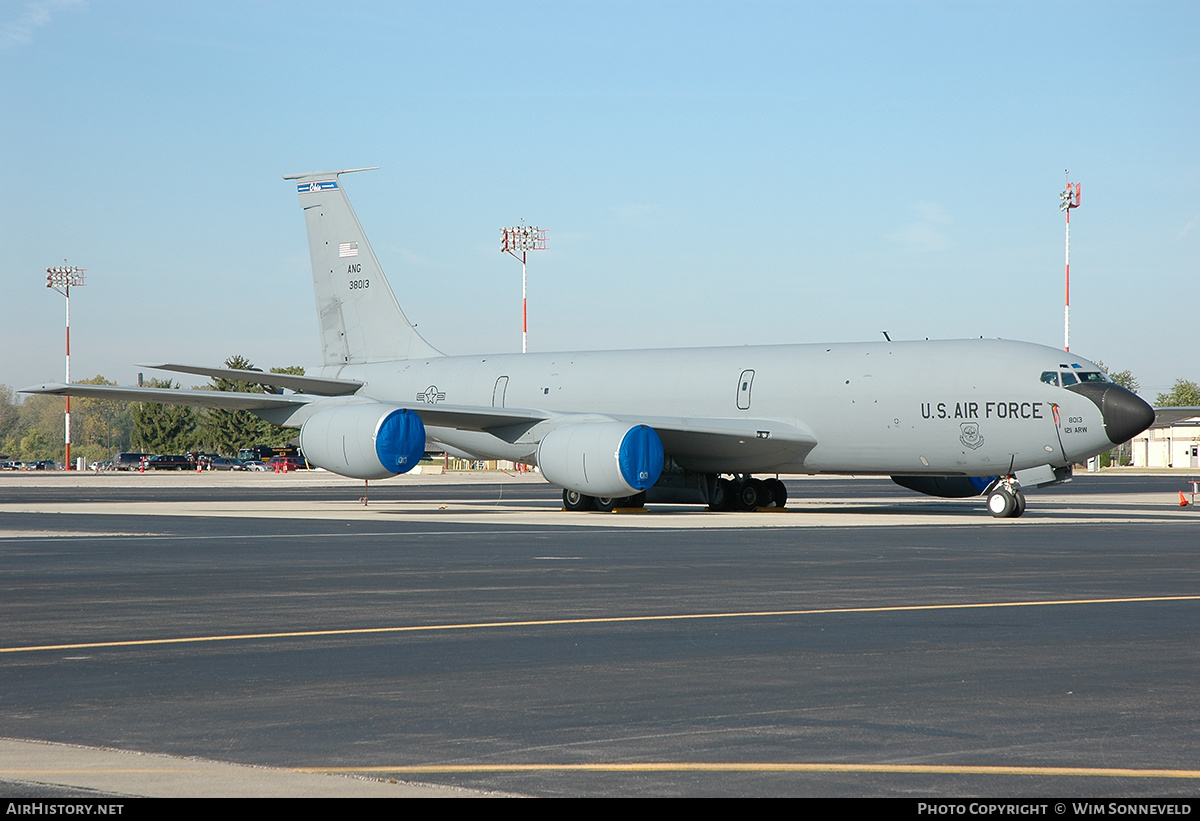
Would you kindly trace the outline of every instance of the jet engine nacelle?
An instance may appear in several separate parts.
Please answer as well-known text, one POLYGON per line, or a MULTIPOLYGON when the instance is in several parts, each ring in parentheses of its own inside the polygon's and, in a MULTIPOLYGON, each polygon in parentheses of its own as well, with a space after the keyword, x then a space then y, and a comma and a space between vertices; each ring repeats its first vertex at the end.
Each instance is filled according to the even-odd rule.
POLYGON ((424 424, 414 411, 378 403, 343 405, 319 411, 303 423, 300 433, 300 446, 307 460, 311 463, 341 475, 367 480, 387 478, 410 470, 418 464, 424 453, 426 439, 424 424))
POLYGON ((664 462, 664 452, 661 440, 656 431, 646 425, 631 425, 615 421, 584 423, 564 426, 551 431, 542 438, 537 451, 537 463, 544 477, 553 484, 591 496, 602 497, 624 497, 634 495, 654 485, 661 474, 664 462))

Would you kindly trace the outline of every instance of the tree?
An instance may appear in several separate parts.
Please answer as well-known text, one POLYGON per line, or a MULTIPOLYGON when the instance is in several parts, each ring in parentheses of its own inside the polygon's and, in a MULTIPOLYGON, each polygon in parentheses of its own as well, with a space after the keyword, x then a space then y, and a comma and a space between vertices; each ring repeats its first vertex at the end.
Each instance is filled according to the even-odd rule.
POLYGON ((1097 359, 1096 363, 1105 373, 1113 383, 1125 388, 1136 394, 1140 389, 1140 383, 1129 369, 1117 372, 1113 372, 1101 361, 1097 359))
MULTIPOLYGON (((90 461, 98 461, 109 458, 115 453, 129 449, 133 425, 133 418, 127 402, 81 397, 75 400, 72 412, 72 440, 77 444, 78 454, 72 454, 86 457, 90 461)), ((98 375, 90 379, 81 380, 80 384, 113 385, 118 384, 98 375)))
POLYGON ((1156 407, 1185 407, 1200 406, 1200 386, 1195 382, 1182 379, 1177 379, 1169 393, 1161 393, 1157 395, 1154 403, 1156 407))
MULTIPOLYGON (((62 460, 64 454, 63 429, 64 399, 56 396, 33 396, 20 403, 11 388, 0 384, 0 451, 9 458, 62 460)), ((91 461, 103 460, 120 450, 128 449, 132 426, 132 418, 126 402, 79 397, 72 402, 72 457, 82 456, 91 461)), ((113 385, 117 384, 98 375, 78 384, 113 385)))
POLYGON ((18 452, 21 459, 26 461, 41 460, 52 460, 61 461, 65 458, 64 425, 65 399, 61 396, 41 395, 28 397, 19 405, 17 423, 12 435, 19 443, 18 452))
MULTIPOLYGON (((1140 384, 1129 369, 1113 373, 1101 360, 1096 360, 1096 363, 1112 382, 1136 394, 1140 389, 1140 384)), ((1107 467, 1113 464, 1122 465, 1132 464, 1132 454, 1130 442, 1125 442, 1112 450, 1100 455, 1100 461, 1101 467, 1107 467)))
POLYGON ((20 441, 20 451, 23 461, 57 460, 64 452, 65 444, 53 441, 40 430, 35 428, 29 431, 20 441))
MULTIPOLYGON (((134 404, 131 409, 133 425, 132 446, 147 452, 164 454, 185 452, 193 446, 197 424, 197 414, 193 408, 185 405, 170 405, 145 402, 134 404)), ((179 385, 170 380, 149 379, 145 386, 156 388, 178 389, 179 385)))
MULTIPOLYGON (((225 455, 235 455, 242 448, 259 444, 282 445, 295 435, 293 430, 272 424, 245 410, 234 410, 211 408, 204 412, 201 424, 202 438, 207 448, 225 455)), ((245 381, 213 378, 213 390, 259 393, 265 392, 262 385, 253 382, 252 378, 245 381)), ((236 355, 225 360, 225 367, 237 370, 254 371, 256 366, 244 357, 236 355)), ((298 365, 285 368, 275 368, 270 372, 303 375, 304 369, 298 365)))
POLYGON ((14 390, 7 385, 0 385, 0 441, 4 440, 15 433, 19 417, 19 407, 14 390))

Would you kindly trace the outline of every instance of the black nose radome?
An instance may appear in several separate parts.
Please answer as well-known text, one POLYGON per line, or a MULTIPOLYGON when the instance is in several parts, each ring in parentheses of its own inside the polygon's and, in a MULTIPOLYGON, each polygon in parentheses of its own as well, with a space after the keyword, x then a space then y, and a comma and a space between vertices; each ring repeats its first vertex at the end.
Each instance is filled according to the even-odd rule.
POLYGON ((1154 422, 1155 414, 1151 406, 1135 394, 1120 386, 1109 383, 1082 383, 1066 389, 1085 396, 1095 403, 1101 411, 1107 437, 1114 444, 1122 444, 1148 428, 1154 422))

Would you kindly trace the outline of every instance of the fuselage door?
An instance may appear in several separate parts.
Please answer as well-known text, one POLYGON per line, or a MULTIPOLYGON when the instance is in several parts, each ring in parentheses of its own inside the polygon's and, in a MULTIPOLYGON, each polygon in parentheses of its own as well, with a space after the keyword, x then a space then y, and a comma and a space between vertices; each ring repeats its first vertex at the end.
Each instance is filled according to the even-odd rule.
POLYGON ((754 370, 743 370, 739 379, 737 391, 737 407, 741 410, 749 410, 751 406, 751 391, 754 374, 754 370))
POLYGON ((509 377, 507 376, 500 376, 497 380, 494 387, 492 402, 492 407, 501 408, 505 407, 505 395, 509 377))

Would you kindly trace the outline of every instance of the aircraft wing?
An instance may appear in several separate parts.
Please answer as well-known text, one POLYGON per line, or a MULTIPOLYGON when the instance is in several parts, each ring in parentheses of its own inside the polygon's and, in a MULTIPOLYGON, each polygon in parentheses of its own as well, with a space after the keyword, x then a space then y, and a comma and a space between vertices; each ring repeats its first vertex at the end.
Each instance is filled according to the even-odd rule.
POLYGON ((533 409, 515 409, 437 404, 384 402, 388 404, 412 410, 429 426, 452 428, 461 430, 500 433, 511 431, 509 438, 513 439, 543 420, 560 416, 555 413, 533 409))
POLYGON ((190 405, 238 410, 273 409, 293 407, 317 400, 322 397, 305 394, 289 394, 249 393, 209 390, 181 390, 177 389, 83 384, 46 383, 42 385, 22 389, 20 393, 62 395, 126 402, 131 401, 190 405))
POLYGON ((405 407, 417 413, 427 425, 503 434, 510 428, 522 427, 526 430, 543 421, 554 420, 555 426, 601 420, 645 424, 658 432, 668 453, 705 454, 731 449, 743 454, 750 448, 768 452, 777 452, 781 449, 806 451, 818 444, 815 435, 800 423, 763 419, 647 416, 622 414, 591 414, 558 412, 535 409, 506 408, 398 403, 399 407, 405 407))
POLYGON ((560 426, 601 421, 616 421, 650 426, 658 433, 665 451, 682 466, 696 470, 728 471, 731 465, 756 465, 755 469, 764 470, 803 458, 818 443, 815 435, 800 422, 764 419, 643 416, 623 414, 593 414, 550 412, 536 409, 488 408, 403 403, 429 426, 490 433, 509 442, 515 442, 536 425, 542 434, 560 426))
POLYGON ((1200 406, 1193 406, 1191 407, 1172 407, 1154 408, 1155 419, 1151 427, 1164 427, 1172 425, 1182 420, 1191 418, 1200 417, 1200 406))
MULTIPOLYGON (((665 451, 682 466, 695 470, 726 471, 734 464, 764 471, 801 458, 817 444, 816 436, 798 421, 735 418, 677 417, 568 413, 531 409, 460 406, 437 404, 384 402, 413 410, 429 426, 490 433, 512 443, 540 423, 549 423, 547 430, 565 425, 610 420, 650 426, 659 434, 665 451)), ((23 389, 22 393, 77 396, 124 402, 135 401, 247 410, 287 409, 328 399, 318 394, 280 394, 79 384, 48 383, 23 389)), ((229 369, 192 369, 184 372, 224 376, 229 369)), ((242 379, 251 372, 233 370, 234 378, 242 379)))
POLYGON ((721 472, 737 472, 732 465, 750 465, 749 469, 767 471, 802 458, 819 443, 814 433, 798 421, 739 418, 646 417, 620 415, 618 420, 649 425, 658 432, 666 453, 674 457, 681 466, 691 470, 721 472))
POLYGON ((362 382, 355 380, 273 373, 251 370, 206 367, 171 363, 142 364, 146 368, 219 378, 281 388, 326 396, 348 395, 353 393, 363 386, 362 382))

